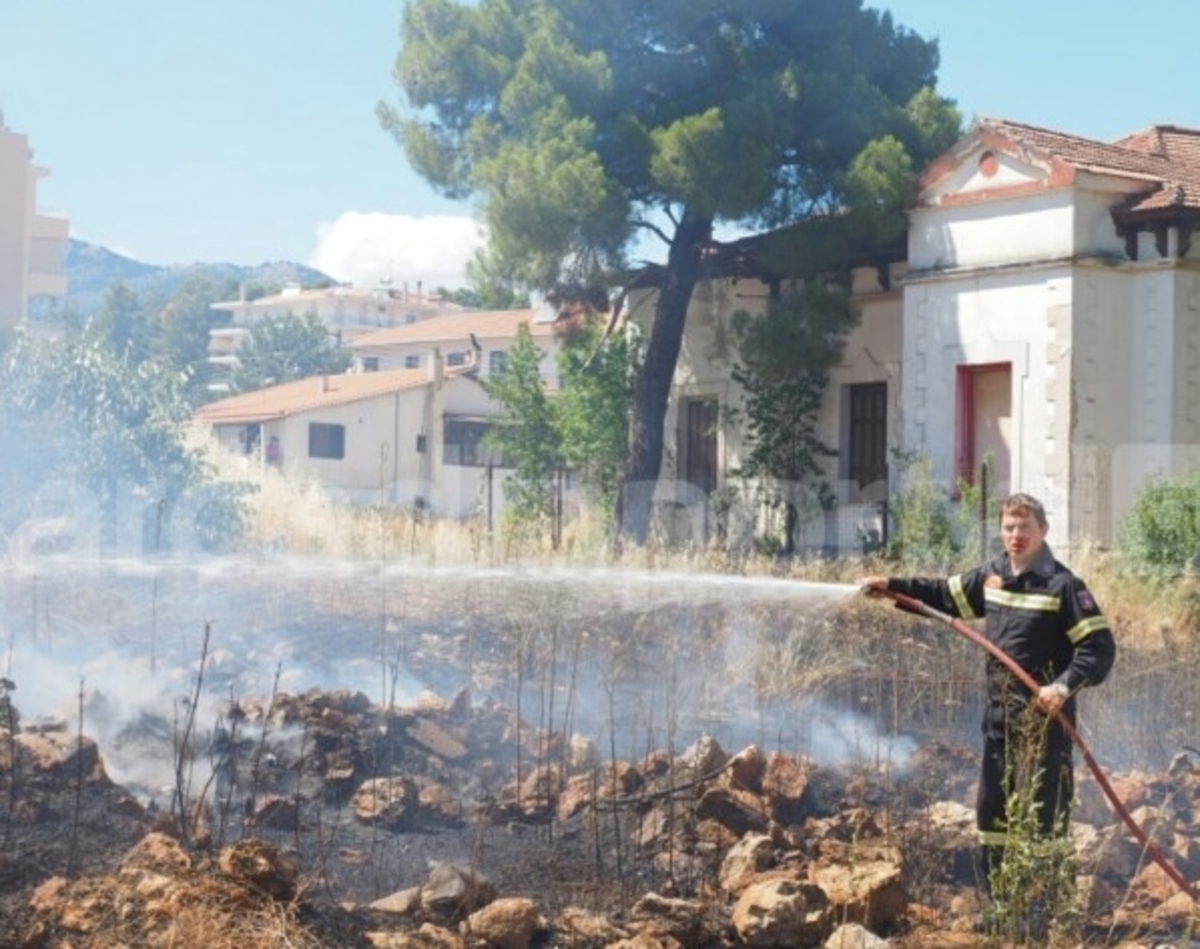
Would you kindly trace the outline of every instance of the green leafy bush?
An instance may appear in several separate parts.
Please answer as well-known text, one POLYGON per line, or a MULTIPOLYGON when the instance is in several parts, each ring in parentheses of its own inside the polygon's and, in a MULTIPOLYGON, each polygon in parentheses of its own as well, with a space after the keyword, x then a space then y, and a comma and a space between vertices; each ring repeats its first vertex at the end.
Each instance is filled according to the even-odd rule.
POLYGON ((1160 477, 1149 478, 1138 496, 1133 509, 1122 524, 1118 542, 1122 561, 1134 570, 1157 573, 1180 573, 1200 565, 1200 473, 1181 480, 1170 480, 1160 477))
POLYGON ((894 463, 899 470, 905 487, 894 496, 889 511, 893 524, 887 556, 916 569, 936 569, 944 571, 961 556, 961 546, 955 537, 952 505, 947 488, 933 479, 931 462, 927 457, 898 453, 894 454, 894 463))

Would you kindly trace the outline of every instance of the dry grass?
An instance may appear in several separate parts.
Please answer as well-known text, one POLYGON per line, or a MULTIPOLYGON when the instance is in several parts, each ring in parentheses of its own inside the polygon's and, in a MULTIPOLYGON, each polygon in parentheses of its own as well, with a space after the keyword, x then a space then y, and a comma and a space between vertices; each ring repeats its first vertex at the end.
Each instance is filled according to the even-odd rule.
MULTIPOLYGON (((297 485, 272 470, 229 455, 216 456, 223 477, 249 481, 259 488, 250 498, 249 542, 287 552, 380 560, 416 558, 424 563, 454 565, 594 568, 734 575, 850 585, 869 573, 909 574, 904 564, 853 559, 788 560, 712 547, 626 546, 618 555, 605 541, 604 525, 593 517, 580 517, 566 524, 561 550, 551 550, 546 532, 520 533, 502 525, 490 536, 476 522, 418 519, 403 510, 338 505, 314 485, 297 485)), ((839 607, 836 624, 815 634, 801 604, 759 604, 741 611, 740 620, 751 632, 737 676, 751 683, 763 699, 821 691, 870 715, 880 729, 899 731, 915 727, 971 733, 976 727, 982 663, 976 647, 923 621, 856 598, 839 607)), ((1088 721, 1118 749, 1151 748, 1163 758, 1184 745, 1200 745, 1200 699, 1186 670, 1200 663, 1200 578, 1190 576, 1171 583, 1123 573, 1111 552, 1084 548, 1064 557, 1095 593, 1116 633, 1120 651, 1117 668, 1107 684, 1087 699, 1088 721)), ((507 621, 516 639, 528 638, 543 610, 524 605, 507 621)), ((627 653, 638 639, 653 640, 661 635, 652 617, 644 631, 610 635, 613 646, 627 653)), ((558 616, 566 609, 561 591, 552 598, 558 616)), ((509 593, 488 605, 489 619, 495 619, 495 603, 513 599, 509 593)), ((695 657, 695 638, 677 647, 695 657)), ((687 619, 699 630, 702 618, 687 619)), ((542 647, 526 644, 534 655, 542 647)))

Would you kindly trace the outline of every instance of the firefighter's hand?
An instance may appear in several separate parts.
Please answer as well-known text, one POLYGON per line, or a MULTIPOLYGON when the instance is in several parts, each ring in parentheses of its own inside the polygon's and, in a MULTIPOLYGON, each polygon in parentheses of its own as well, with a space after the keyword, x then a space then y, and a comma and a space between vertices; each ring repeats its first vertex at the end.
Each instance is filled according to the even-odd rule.
POLYGON ((1057 715, 1061 710, 1069 697, 1069 689, 1061 683, 1053 683, 1040 688, 1035 701, 1037 708, 1045 714, 1051 716, 1057 715))
POLYGON ((870 576, 859 581, 859 589, 865 595, 872 598, 879 598, 885 596, 888 588, 888 577, 884 576, 870 576))

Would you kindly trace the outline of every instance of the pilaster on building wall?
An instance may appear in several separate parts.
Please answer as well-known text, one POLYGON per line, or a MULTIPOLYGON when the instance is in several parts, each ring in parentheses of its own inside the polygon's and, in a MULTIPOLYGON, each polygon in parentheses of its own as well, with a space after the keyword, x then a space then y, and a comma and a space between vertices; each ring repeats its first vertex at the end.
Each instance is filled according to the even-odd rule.
POLYGON ((1191 442, 1200 441, 1200 286, 1193 280, 1188 287, 1183 300, 1183 324, 1181 328, 1182 343, 1180 356, 1182 360, 1181 375, 1184 390, 1182 427, 1184 437, 1191 442))

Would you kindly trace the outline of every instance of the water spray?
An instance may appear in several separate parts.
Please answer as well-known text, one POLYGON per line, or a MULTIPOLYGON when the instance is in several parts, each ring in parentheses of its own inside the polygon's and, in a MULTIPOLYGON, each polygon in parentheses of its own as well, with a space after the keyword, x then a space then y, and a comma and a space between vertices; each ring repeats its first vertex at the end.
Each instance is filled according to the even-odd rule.
MULTIPOLYGON (((1107 777, 1096 761, 1081 735, 1060 709, 1055 715, 1060 725, 1082 755, 1095 780, 1114 810, 1132 833, 1147 855, 1161 868, 1177 887, 1195 902, 1200 903, 1200 895, 1134 819, 1116 793, 1107 777)), ((1040 687, 1036 680, 1005 652, 985 637, 960 620, 938 610, 910 596, 894 591, 887 591, 882 594, 892 600, 898 609, 940 622, 982 648, 1001 663, 1032 693, 1036 694, 1040 687)))

